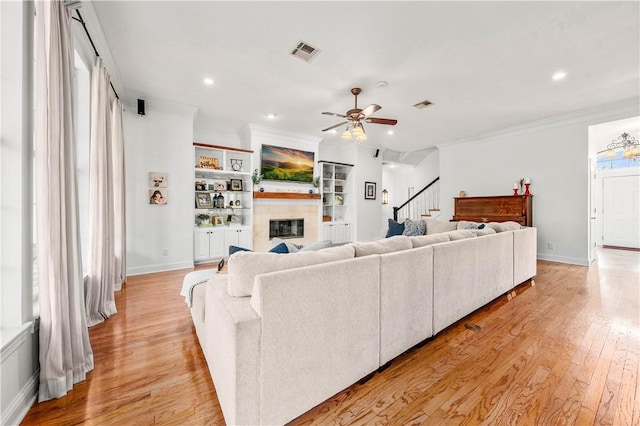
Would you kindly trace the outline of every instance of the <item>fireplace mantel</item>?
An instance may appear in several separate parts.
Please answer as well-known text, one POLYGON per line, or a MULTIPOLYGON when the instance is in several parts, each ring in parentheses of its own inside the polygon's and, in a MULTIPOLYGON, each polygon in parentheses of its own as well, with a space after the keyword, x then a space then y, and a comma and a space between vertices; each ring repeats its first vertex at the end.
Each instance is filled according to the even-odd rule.
POLYGON ((252 194, 254 199, 297 199, 320 200, 320 194, 315 193, 311 194, 305 193, 281 192, 260 192, 256 191, 252 194))

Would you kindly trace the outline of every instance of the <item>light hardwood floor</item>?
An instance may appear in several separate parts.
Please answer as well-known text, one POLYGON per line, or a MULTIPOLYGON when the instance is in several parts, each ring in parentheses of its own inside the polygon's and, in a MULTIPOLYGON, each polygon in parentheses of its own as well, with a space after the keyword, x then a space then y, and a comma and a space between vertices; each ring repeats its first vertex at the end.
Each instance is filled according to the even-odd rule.
MULTIPOLYGON (((513 295, 503 296, 442 332, 424 346, 410 350, 393 361, 391 366, 362 385, 355 384, 292 422, 297 425, 317 424, 382 425, 428 424, 588 425, 593 424, 640 425, 640 253, 602 249, 598 263, 589 268, 543 261, 539 261, 535 285, 528 283, 519 286, 513 295), (482 330, 471 331, 464 324, 478 324, 482 330)), ((24 420, 24 425, 47 424, 123 424, 224 424, 223 418, 206 364, 193 329, 188 309, 179 295, 182 279, 187 270, 130 277, 124 290, 116 295, 118 314, 89 330, 96 363, 86 382, 79 384, 63 398, 34 405, 24 420)))

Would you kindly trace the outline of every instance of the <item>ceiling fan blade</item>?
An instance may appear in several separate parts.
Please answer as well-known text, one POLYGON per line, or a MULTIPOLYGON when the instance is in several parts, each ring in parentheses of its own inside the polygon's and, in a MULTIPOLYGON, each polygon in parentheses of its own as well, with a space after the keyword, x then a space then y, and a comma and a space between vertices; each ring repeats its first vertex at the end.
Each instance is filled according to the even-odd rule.
POLYGON ((381 106, 374 104, 372 104, 370 105, 361 111, 362 116, 366 117, 381 109, 381 106))
POLYGON ((396 119, 391 119, 381 118, 369 117, 371 118, 367 118, 364 120, 368 123, 381 124, 390 125, 394 125, 398 124, 396 119))
POLYGON ((327 128, 326 128, 322 130, 323 132, 326 131, 336 128, 345 124, 349 123, 350 122, 346 121, 327 128))
POLYGON ((346 118, 346 115, 342 114, 327 112, 322 112, 321 114, 333 116, 344 118, 346 118))

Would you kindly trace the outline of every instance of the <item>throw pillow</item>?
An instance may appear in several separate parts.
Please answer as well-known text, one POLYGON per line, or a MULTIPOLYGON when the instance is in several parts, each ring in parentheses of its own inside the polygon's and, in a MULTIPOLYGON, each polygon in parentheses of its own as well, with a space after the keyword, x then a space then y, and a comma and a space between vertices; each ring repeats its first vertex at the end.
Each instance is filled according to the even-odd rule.
POLYGON ((479 223, 471 222, 473 223, 469 223, 464 229, 481 229, 485 228, 485 224, 483 223, 477 224, 479 223))
MULTIPOLYGON (((268 252, 272 253, 283 254, 288 254, 289 252, 287 245, 283 242, 271 248, 268 252)), ((229 248, 229 256, 230 256, 237 252, 252 252, 253 250, 241 247, 230 245, 229 248)))
POLYGON ((407 236, 413 236, 424 235, 426 231, 426 224, 424 220, 422 220, 415 222, 408 218, 404 223, 404 230, 402 235, 407 236))
POLYGON ((404 223, 399 223, 394 220, 390 218, 388 220, 388 230, 386 235, 385 238, 387 238, 398 235, 402 235, 405 229, 405 227, 404 223))
POLYGON ((275 247, 283 242, 287 247, 289 253, 294 253, 300 250, 303 246, 301 245, 295 244, 289 241, 281 239, 281 238, 274 237, 271 241, 274 248, 275 247))

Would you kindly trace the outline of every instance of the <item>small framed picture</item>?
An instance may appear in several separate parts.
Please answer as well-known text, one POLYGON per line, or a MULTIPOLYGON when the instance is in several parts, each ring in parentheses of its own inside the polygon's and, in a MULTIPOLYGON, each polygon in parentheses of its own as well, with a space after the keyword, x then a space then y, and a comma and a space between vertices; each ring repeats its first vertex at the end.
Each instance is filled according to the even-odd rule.
POLYGON ((226 182, 222 181, 215 181, 213 184, 213 188, 211 189, 218 191, 223 191, 227 189, 226 182))
POLYGON ((231 190, 234 191, 242 191, 243 189, 243 181, 240 179, 231 179, 230 182, 231 190))
POLYGON ((365 199, 375 200, 376 198, 376 183, 374 182, 365 182, 365 199))
POLYGON ((233 225, 240 225, 242 221, 241 217, 242 216, 238 215, 233 214, 235 215, 230 215, 229 222, 233 225))
POLYGON ((164 172, 149 172, 149 187, 156 188, 167 188, 168 184, 168 174, 164 172))
POLYGON ((195 200, 196 208, 204 209, 205 208, 213 208, 213 202, 211 196, 211 194, 207 192, 196 192, 195 195, 195 200))
POLYGON ((219 226, 223 225, 225 224, 224 219, 222 216, 216 216, 214 219, 214 225, 219 226))
POLYGON ((163 205, 167 204, 168 198, 168 190, 164 188, 160 188, 158 189, 154 188, 150 188, 148 192, 149 196, 149 204, 156 205, 163 205))

